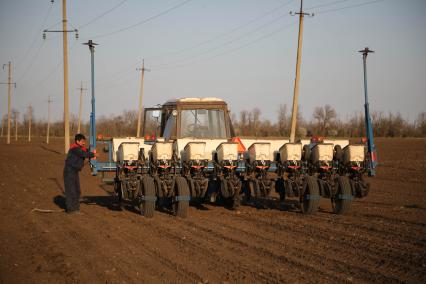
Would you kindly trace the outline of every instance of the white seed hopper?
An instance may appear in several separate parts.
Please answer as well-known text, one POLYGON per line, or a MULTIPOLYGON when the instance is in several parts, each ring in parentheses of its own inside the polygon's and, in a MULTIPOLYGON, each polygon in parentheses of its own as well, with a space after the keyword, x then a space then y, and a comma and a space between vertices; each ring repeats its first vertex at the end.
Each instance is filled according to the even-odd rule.
POLYGON ((360 162, 364 161, 365 157, 365 146, 363 145, 349 145, 344 148, 343 149, 343 162, 344 164, 348 164, 351 162, 360 162))
POLYGON ((333 144, 316 144, 312 149, 311 155, 312 163, 317 163, 321 161, 323 161, 328 162, 333 160, 333 152, 334 148, 333 144))
POLYGON ((301 160, 302 152, 302 144, 300 143, 285 143, 280 149, 280 156, 282 161, 299 161, 301 160))

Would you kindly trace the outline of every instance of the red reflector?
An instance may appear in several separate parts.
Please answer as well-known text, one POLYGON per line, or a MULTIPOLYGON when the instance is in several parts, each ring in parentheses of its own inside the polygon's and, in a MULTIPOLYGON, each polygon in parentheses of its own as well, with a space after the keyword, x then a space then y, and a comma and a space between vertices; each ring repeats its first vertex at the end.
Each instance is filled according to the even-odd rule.
POLYGON ((375 151, 371 153, 371 158, 373 162, 377 161, 377 156, 375 151))
POLYGON ((294 166, 296 165, 292 166, 288 166, 288 168, 295 169, 300 168, 300 166, 294 166))
POLYGON ((269 168, 269 166, 256 166, 256 168, 263 169, 269 168))
POLYGON ((238 167, 236 166, 224 166, 224 168, 231 169, 238 167))
POLYGON ((201 165, 199 166, 194 165, 190 167, 197 169, 203 168, 206 167, 201 165))
POLYGON ((311 142, 318 143, 322 143, 324 141, 325 137, 323 136, 314 136, 311 138, 311 142))

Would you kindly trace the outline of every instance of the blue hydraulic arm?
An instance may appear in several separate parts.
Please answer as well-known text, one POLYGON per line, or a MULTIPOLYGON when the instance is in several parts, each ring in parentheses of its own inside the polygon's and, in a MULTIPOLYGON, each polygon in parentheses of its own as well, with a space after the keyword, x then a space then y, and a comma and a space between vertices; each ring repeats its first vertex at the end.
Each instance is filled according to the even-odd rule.
POLYGON ((365 101, 364 107, 365 109, 365 119, 366 133, 368 146, 369 164, 368 166, 369 170, 368 172, 369 176, 375 176, 376 173, 375 170, 378 162, 376 148, 374 142, 373 128, 372 127, 371 118, 369 108, 368 96, 367 85, 367 75, 366 60, 369 53, 375 53, 367 47, 363 50, 358 51, 363 54, 363 61, 364 79, 365 101))
MULTIPOLYGON (((90 116, 90 144, 89 149, 92 151, 96 150, 96 131, 95 108, 95 100, 94 77, 94 47, 98 44, 94 43, 91 39, 86 43, 84 43, 84 45, 88 45, 91 53, 91 106, 92 108, 90 116)), ((90 162, 91 167, 92 171, 92 175, 97 175, 97 160, 95 159, 91 159, 90 162)))

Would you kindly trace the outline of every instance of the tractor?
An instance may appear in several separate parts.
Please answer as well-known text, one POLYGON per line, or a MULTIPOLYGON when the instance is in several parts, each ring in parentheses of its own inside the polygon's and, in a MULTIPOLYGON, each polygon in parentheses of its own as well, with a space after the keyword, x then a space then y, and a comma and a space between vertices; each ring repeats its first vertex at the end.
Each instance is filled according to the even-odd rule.
POLYGON ((206 202, 218 202, 232 209, 238 208, 242 198, 257 200, 268 197, 274 192, 278 193, 283 203, 288 197, 298 197, 301 213, 308 214, 318 211, 320 197, 331 199, 334 213, 341 214, 348 212, 352 199, 366 196, 370 188, 363 178, 371 167, 363 145, 350 145, 348 140, 304 139, 292 144, 288 139, 250 138, 240 138, 235 136, 227 105, 223 100, 216 98, 182 98, 168 101, 159 107, 145 109, 142 133, 144 137, 111 138, 103 141, 111 151, 108 162, 90 161, 95 172, 115 171, 115 191, 120 200, 132 201, 146 217, 153 217, 154 208, 171 212, 178 217, 186 218, 189 204, 201 205, 206 202))

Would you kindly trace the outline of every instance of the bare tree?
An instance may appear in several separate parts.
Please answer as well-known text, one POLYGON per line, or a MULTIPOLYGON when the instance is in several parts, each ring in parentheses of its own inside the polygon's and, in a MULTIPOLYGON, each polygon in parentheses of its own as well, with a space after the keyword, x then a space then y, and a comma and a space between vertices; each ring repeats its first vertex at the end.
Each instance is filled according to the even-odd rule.
POLYGON ((285 104, 280 104, 278 112, 278 131, 279 135, 283 136, 288 135, 289 131, 288 131, 290 120, 289 122, 290 118, 288 115, 287 110, 287 105, 285 104))
POLYGON ((240 112, 239 130, 239 131, 241 135, 248 135, 247 131, 248 123, 248 112, 245 110, 244 110, 240 112))
POLYGON ((421 112, 418 116, 416 122, 415 122, 417 130, 420 136, 425 137, 426 135, 426 112, 421 112))
POLYGON ((332 124, 336 117, 336 111, 328 104, 323 107, 317 107, 314 109, 313 116, 317 123, 317 129, 318 134, 325 135, 326 135, 328 130, 332 127, 332 124))
POLYGON ((7 123, 7 115, 4 115, 1 119, 1 137, 3 137, 4 131, 6 128, 5 123, 7 123))
POLYGON ((251 112, 252 122, 252 126, 254 131, 254 135, 257 136, 258 136, 258 132, 260 124, 260 120, 261 112, 259 108, 254 108, 251 112))

